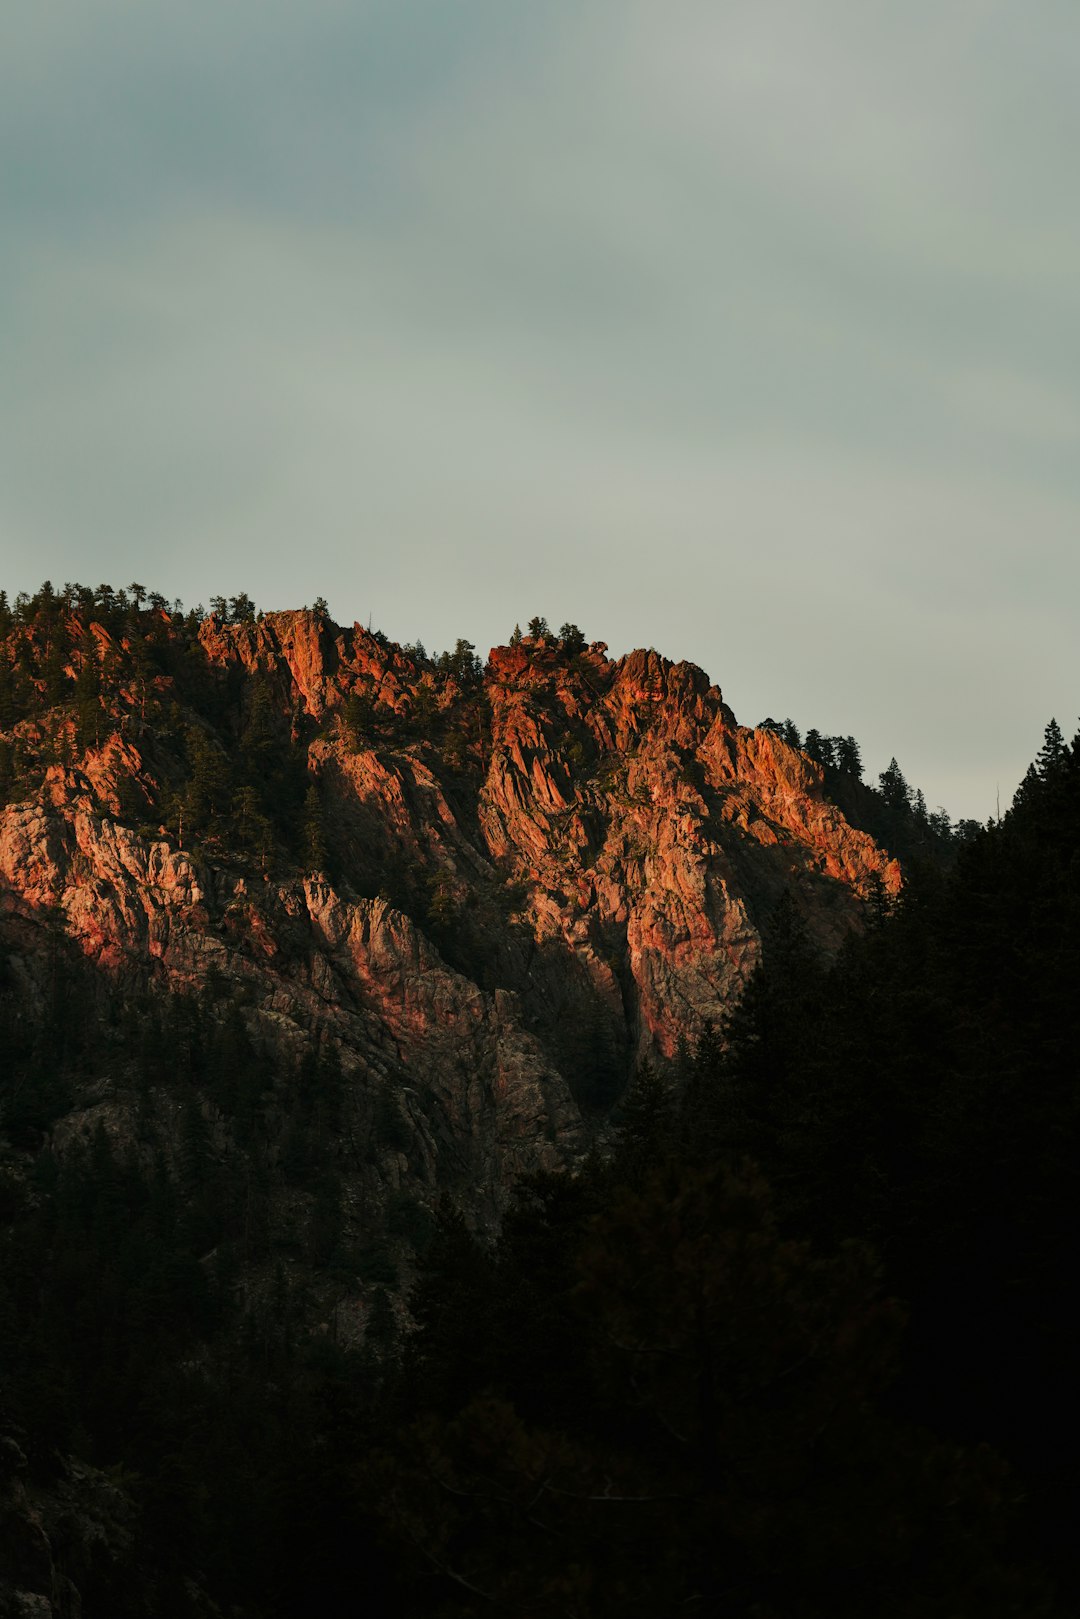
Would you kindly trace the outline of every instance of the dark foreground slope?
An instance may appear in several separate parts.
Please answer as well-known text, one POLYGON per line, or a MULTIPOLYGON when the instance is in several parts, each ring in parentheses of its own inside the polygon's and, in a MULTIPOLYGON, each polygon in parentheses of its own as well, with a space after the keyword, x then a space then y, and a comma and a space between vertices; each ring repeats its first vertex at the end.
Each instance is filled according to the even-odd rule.
POLYGON ((283 1618, 310 1613, 573 1615, 1030 1615, 1070 1612, 1068 1320, 1075 1136, 1076 753, 1051 743, 1006 823, 974 841, 949 875, 911 883, 895 912, 896 869, 826 799, 821 770, 771 734, 740 729, 701 673, 642 653, 616 663, 572 640, 522 642, 480 668, 467 647, 437 662, 310 614, 186 622, 157 606, 41 602, 5 630, 0 998, 0 1614, 283 1618), (844 946, 864 892, 873 926, 844 946), (616 1131, 613 1162, 589 1149, 616 1131))
POLYGON ((1024 1615, 1077 1611, 1076 1251, 1078 1241, 1080 877, 1080 736, 1066 749, 1054 725, 1006 820, 973 840, 948 876, 928 874, 828 967, 788 909, 722 1043, 708 1036, 683 1066, 678 1094, 646 1075, 627 1099, 615 1160, 567 1182, 537 1183, 492 1253, 447 1226, 414 1302, 425 1330, 411 1340, 403 1406, 427 1410, 375 1465, 381 1513, 440 1578, 446 1612, 725 1613, 744 1615, 1024 1615))

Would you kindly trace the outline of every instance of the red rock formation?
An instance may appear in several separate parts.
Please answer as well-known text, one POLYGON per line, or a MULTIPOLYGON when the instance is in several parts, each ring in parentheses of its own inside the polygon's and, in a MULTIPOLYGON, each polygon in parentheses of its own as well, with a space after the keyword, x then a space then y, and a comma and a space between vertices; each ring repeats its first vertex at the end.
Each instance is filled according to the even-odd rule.
MULTIPOLYGON (((357 1086, 396 1085, 411 1116, 433 1181, 450 1156, 491 1206, 522 1158, 555 1161, 584 1143, 579 1103, 613 1098, 640 1057, 666 1059, 730 1009, 759 958, 771 915, 786 890, 823 950, 832 950, 859 918, 860 897, 877 878, 895 892, 900 870, 824 797, 821 770, 773 734, 741 727, 701 670, 642 651, 611 662, 599 643, 571 657, 557 646, 533 641, 492 651, 481 687, 464 691, 448 676, 357 626, 342 631, 312 612, 292 612, 234 625, 207 618, 187 652, 224 676, 264 676, 321 793, 336 844, 336 882, 235 858, 221 839, 183 848, 182 822, 155 830, 169 793, 178 790, 181 722, 206 732, 208 720, 176 717, 172 676, 143 674, 117 686, 100 745, 75 749, 73 721, 55 717, 55 746, 78 756, 52 766, 0 813, 0 913, 31 949, 35 919, 59 916, 86 954, 123 982, 197 986, 212 968, 242 990, 247 1019, 272 1039, 301 1045, 318 1031, 334 1040, 357 1086), (347 734, 341 704, 353 692, 377 701, 380 719, 366 739, 347 734), (438 736, 408 729, 425 710, 424 685, 446 724, 438 736), (607 1076, 591 1089, 583 1075, 597 1067, 607 1076)), ((121 661, 131 650, 94 625, 79 657, 121 661)), ((22 747, 45 746, 46 720, 21 724, 22 747)))
POLYGON ((691 1040, 732 1006, 760 955, 762 932, 783 891, 788 890, 822 948, 834 948, 857 917, 858 897, 875 877, 895 892, 900 869, 823 797, 821 769, 772 733, 739 727, 717 688, 693 665, 668 663, 653 652, 636 652, 612 664, 594 649, 569 668, 554 652, 525 645, 491 653, 488 688, 493 708, 492 755, 481 795, 481 822, 489 851, 528 876, 532 889, 530 910, 537 934, 559 937, 603 987, 606 961, 625 952, 636 1003, 634 1039, 638 1054, 673 1055, 680 1035, 691 1040))
POLYGON ((268 613, 255 622, 227 625, 212 616, 201 625, 198 639, 210 662, 222 666, 239 666, 249 673, 260 671, 283 678, 284 686, 309 717, 317 720, 347 692, 370 683, 376 700, 395 712, 401 707, 401 695, 405 685, 417 681, 417 663, 395 646, 383 646, 378 638, 355 623, 351 629, 340 629, 309 610, 268 613))

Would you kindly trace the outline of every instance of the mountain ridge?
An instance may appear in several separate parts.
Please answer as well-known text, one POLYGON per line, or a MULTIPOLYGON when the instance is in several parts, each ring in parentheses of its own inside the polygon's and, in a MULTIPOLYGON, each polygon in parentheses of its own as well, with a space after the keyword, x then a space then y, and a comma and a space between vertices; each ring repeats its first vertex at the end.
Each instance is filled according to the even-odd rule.
POLYGON ((481 665, 467 641, 435 659, 314 611, 258 617, 245 601, 207 619, 90 592, 86 604, 46 592, 0 614, 0 1353, 0 1613, 281 1616, 354 1603, 360 1568, 373 1611, 422 1614, 564 1608, 569 1588, 601 1619, 715 1591, 745 1613, 1056 1613, 1048 1569, 1070 1580, 1074 1489, 1066 1470, 1068 1255, 1075 1246, 1075 830, 1080 737, 1068 748, 1054 724, 1008 815, 930 871, 900 868, 835 802, 925 844, 932 830, 898 771, 860 788, 852 738, 793 737, 791 722, 742 728, 707 675, 646 650, 615 660, 572 630, 516 636, 481 665))
POLYGON ((439 665, 360 626, 341 628, 315 609, 186 620, 155 607, 100 614, 56 607, 7 633, 8 670, 22 678, 24 714, 3 733, 23 772, 0 815, 0 907, 8 921, 59 916, 82 952, 133 989, 155 983, 193 991, 213 970, 244 991, 249 1021, 285 1044, 330 1039, 354 1074, 433 1088, 448 1116, 484 1114, 510 1160, 530 1134, 540 1161, 581 1147, 589 1114, 609 1108, 644 1059, 666 1064, 732 1009, 758 960, 774 907, 787 894, 818 949, 835 951, 871 890, 898 891, 900 868, 825 797, 822 769, 772 731, 741 727, 703 671, 643 650, 609 661, 603 643, 573 645, 543 635, 492 651, 483 669, 466 641, 439 665), (446 1080, 450 1050, 488 1085, 484 1101, 446 1080), (300 855, 281 848, 275 823, 302 824, 300 855))

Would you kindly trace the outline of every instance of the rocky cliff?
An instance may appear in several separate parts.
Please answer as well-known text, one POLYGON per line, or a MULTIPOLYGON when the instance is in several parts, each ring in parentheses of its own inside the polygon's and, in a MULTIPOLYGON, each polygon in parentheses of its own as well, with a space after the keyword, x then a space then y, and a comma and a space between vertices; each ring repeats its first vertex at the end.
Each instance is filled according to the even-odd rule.
POLYGON ((897 890, 899 868, 824 797, 821 769, 773 733, 741 726, 702 670, 643 651, 612 661, 603 647, 536 638, 493 650, 482 670, 467 643, 439 661, 306 610, 238 621, 179 619, 161 608, 101 611, 60 602, 46 619, 7 627, 6 803, 0 814, 0 917, 18 983, 35 994, 49 929, 57 924, 128 998, 153 988, 226 991, 256 1038, 298 1054, 313 1043, 336 1051, 355 1097, 391 1096, 410 1138, 407 1152, 387 1155, 385 1175, 465 1186, 478 1209, 495 1209, 518 1167, 573 1157, 646 1056, 662 1067, 733 1006, 767 943, 770 920, 787 893, 813 942, 831 952, 860 918, 860 902, 874 886, 897 890))

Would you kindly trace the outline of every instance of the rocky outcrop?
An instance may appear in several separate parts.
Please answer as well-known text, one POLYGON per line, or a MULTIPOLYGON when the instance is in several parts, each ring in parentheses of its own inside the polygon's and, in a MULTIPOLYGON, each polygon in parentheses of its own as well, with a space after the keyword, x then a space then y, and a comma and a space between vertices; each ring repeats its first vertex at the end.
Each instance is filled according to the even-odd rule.
POLYGON ((901 873, 866 834, 851 828, 823 795, 821 769, 772 733, 739 727, 717 688, 696 668, 641 651, 612 664, 596 646, 567 665, 552 649, 527 645, 491 654, 488 689, 492 700, 492 754, 481 794, 481 822, 487 849, 529 880, 531 917, 537 938, 557 938, 610 1001, 618 978, 634 1055, 672 1057, 680 1037, 691 1041, 732 1007, 760 957, 763 937, 782 893, 789 892, 819 946, 833 950, 857 919, 860 897, 876 879, 895 892, 901 873))
POLYGON ((410 918, 381 899, 344 898, 322 877, 265 882, 209 866, 163 841, 150 841, 96 811, 77 774, 54 771, 36 802, 10 808, 0 821, 0 916, 26 950, 55 923, 129 995, 155 982, 181 991, 203 989, 212 975, 241 1000, 254 1035, 301 1054, 308 1042, 331 1039, 354 1087, 372 1097, 389 1085, 414 1132, 413 1172, 432 1186, 447 1179, 467 1186, 469 1202, 482 1216, 497 1213, 507 1186, 521 1167, 556 1164, 584 1147, 581 1121, 566 1084, 519 1016, 514 993, 483 990, 449 966, 410 918))
POLYGON ((360 687, 369 689, 373 698, 395 713, 402 707, 402 693, 418 678, 415 659, 356 623, 348 630, 333 625, 319 613, 305 611, 272 612, 248 623, 225 624, 213 615, 202 622, 198 642, 212 665, 270 675, 305 715, 317 721, 347 693, 360 687))
MULTIPOLYGON (((299 611, 231 625, 209 617, 184 649, 243 713, 248 686, 257 679, 317 790, 332 847, 331 875, 231 851, 226 832, 185 847, 183 818, 162 816, 183 794, 182 736, 212 733, 206 715, 181 713, 167 672, 128 681, 91 746, 75 746, 75 728, 60 716, 53 747, 66 756, 0 813, 0 915, 17 950, 33 954, 44 922, 60 920, 71 939, 120 986, 198 988, 212 976, 232 985, 254 1032, 287 1046, 331 1040, 356 1090, 392 1090, 417 1142, 409 1170, 431 1185, 455 1180, 481 1209, 495 1209, 522 1163, 566 1161, 586 1145, 585 1115, 614 1101, 641 1058, 666 1062, 732 1007, 761 955, 780 896, 789 894, 812 940, 830 952, 859 920, 861 899, 876 883, 895 891, 900 870, 825 798, 820 768, 773 733, 741 727, 703 671, 642 650, 614 662, 600 643, 574 651, 541 639, 493 650, 484 673, 432 663, 361 628, 339 629, 319 614, 299 611), (362 697, 366 732, 345 721, 347 699, 362 697)), ((124 652, 97 626, 89 656, 104 664, 124 652)), ((164 614, 154 634, 175 637, 164 614)))

